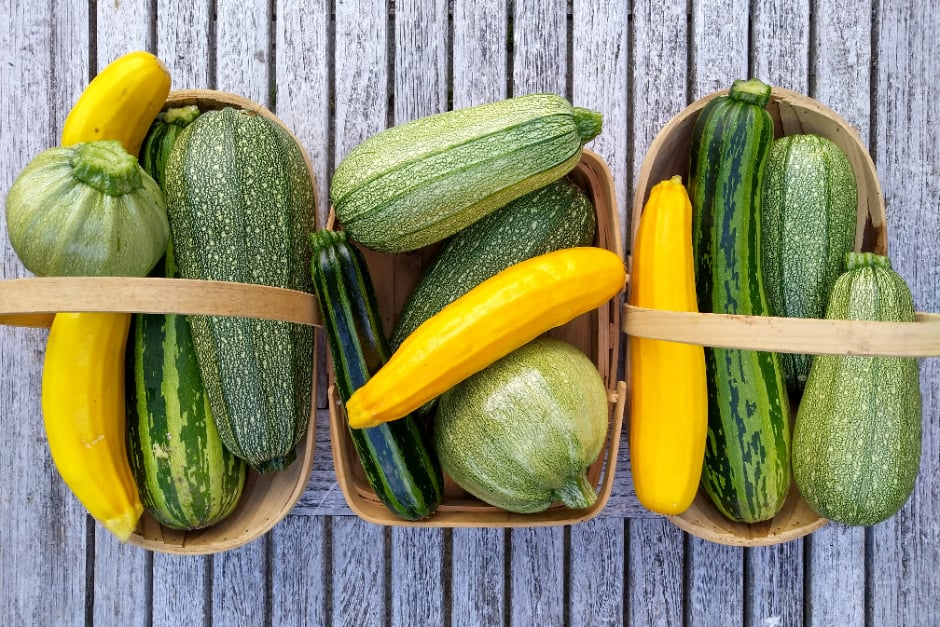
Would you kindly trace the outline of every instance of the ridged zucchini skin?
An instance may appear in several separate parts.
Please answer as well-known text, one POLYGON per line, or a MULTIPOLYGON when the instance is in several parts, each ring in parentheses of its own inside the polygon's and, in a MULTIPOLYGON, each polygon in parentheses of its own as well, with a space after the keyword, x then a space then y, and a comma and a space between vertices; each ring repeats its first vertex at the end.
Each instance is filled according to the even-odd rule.
POLYGON ((351 238, 365 246, 385 253, 413 250, 444 239, 500 207, 567 174, 579 162, 583 144, 601 132, 601 113, 572 106, 565 99, 553 94, 533 94, 420 118, 385 130, 359 144, 338 164, 331 183, 330 194, 336 215, 351 238))
MULTIPOLYGON (((787 317, 823 318, 832 285, 844 269, 844 255, 853 250, 857 223, 857 185, 853 168, 844 152, 831 140, 816 135, 802 134, 778 138, 772 144, 764 180, 762 202, 762 244, 765 284, 771 315, 787 317)), ((812 355, 783 353, 780 357, 789 391, 796 396, 802 392, 813 359, 812 355)))
MULTIPOLYGON (((814 511, 826 518, 850 525, 873 525, 893 515, 905 504, 914 487, 921 456, 922 402, 918 362, 915 358, 876 356, 817 355, 813 362, 797 415, 793 439, 793 466, 794 478, 802 496, 814 511)), ((836 280, 825 315, 827 319, 867 320, 914 322, 914 306, 911 293, 903 278, 892 270, 888 258, 867 253, 850 253, 847 257, 847 271, 836 280)))
MULTIPOLYGON (((249 111, 229 109, 204 112, 180 133, 167 159, 165 187, 172 237, 180 273, 185 278, 253 283, 311 292, 308 234, 315 221, 315 194, 302 152, 290 134, 273 121, 249 111)), ((220 436, 228 449, 262 472, 286 468, 296 457, 295 447, 307 428, 311 406, 312 367, 314 330, 309 326, 281 321, 218 316, 189 316, 189 320, 207 394, 220 436)))
POLYGON ((593 242, 596 228, 595 208, 581 189, 567 178, 563 178, 522 197, 495 211, 449 238, 437 253, 404 305, 390 339, 392 351, 426 319, 437 313, 445 306, 480 283, 513 264, 535 256, 563 248, 589 245, 593 242))
MULTIPOLYGON (((247 466, 225 448, 218 434, 204 390, 189 326, 184 316, 174 314, 164 315, 134 314, 127 360, 127 430, 129 461, 143 504, 153 517, 166 527, 183 530, 203 528, 223 520, 233 511, 241 498, 247 466)), ((166 266, 166 276, 174 276, 171 251, 166 266)))
MULTIPOLYGON (((348 242, 346 234, 341 231, 320 230, 311 235, 313 251, 311 270, 334 368, 337 391, 343 403, 387 361, 390 351, 380 318, 372 281, 362 253, 348 242)), ((390 511, 407 520, 418 520, 428 517, 436 510, 442 499, 443 476, 436 454, 413 415, 400 420, 365 429, 348 429, 368 480, 376 494, 390 511)))
MULTIPOLYGON (((748 81, 735 81, 729 95, 715 98, 701 111, 693 129, 689 181, 690 198, 693 205, 693 246, 696 262, 696 290, 700 312, 758 315, 769 314, 763 282, 761 252, 761 191, 768 154, 773 137, 773 123, 765 107, 771 88, 755 79, 748 81)), ((707 443, 701 484, 718 509, 731 520, 749 523, 769 519, 782 507, 790 487, 790 427, 789 406, 779 357, 774 353, 718 348, 705 349, 709 399, 707 443)))

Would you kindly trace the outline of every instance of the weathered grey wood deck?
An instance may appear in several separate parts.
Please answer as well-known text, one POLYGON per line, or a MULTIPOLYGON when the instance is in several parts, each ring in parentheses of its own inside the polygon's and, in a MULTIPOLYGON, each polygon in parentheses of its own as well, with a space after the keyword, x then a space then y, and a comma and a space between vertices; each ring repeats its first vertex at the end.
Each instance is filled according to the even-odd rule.
MULTIPOLYGON (((940 16, 933 0, 706 0, 607 2, 600 0, 400 0, 390 3, 343 0, 214 0, 179 3, 162 0, 46 0, 29 3, 3 0, 0 12, 0 191, 4 193, 32 155, 56 143, 66 112, 95 71, 128 49, 148 48, 168 63, 176 87, 209 87, 233 91, 269 106, 294 129, 313 160, 322 199, 333 167, 357 142, 391 124, 440 111, 538 90, 552 90, 605 114, 605 132, 590 145, 612 168, 624 224, 640 162, 657 130, 687 103, 747 75, 810 94, 848 118, 870 147, 886 195, 891 257, 914 290, 918 310, 940 312, 940 16)), ((802 540, 760 549, 729 548, 700 541, 641 509, 632 495, 625 445, 613 497, 603 516, 573 527, 503 530, 414 530, 377 528, 349 514, 332 473, 325 412, 320 411, 318 459, 306 493, 293 513, 264 538, 233 552, 210 557, 172 557, 122 545, 90 520, 59 479, 45 446, 38 396, 45 331, 2 327, 0 339, 0 625, 559 625, 940 625, 940 359, 922 361, 924 441, 921 472, 913 498, 897 516, 869 530, 831 525, 802 540)), ((25 275, 5 237, 0 239, 0 279, 25 275)))

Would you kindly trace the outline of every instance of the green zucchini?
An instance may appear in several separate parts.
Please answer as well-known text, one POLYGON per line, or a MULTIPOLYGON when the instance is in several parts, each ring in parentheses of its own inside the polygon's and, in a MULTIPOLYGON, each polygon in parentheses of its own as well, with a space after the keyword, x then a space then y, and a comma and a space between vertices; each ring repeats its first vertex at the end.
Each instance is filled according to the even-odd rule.
MULTIPOLYGON (((127 435, 130 466, 143 504, 155 519, 165 526, 174 529, 199 529, 221 521, 234 510, 242 494, 246 472, 245 463, 225 449, 217 432, 205 394, 188 323, 183 315, 134 314, 127 354, 127 435)), ((165 276, 176 276, 171 249, 166 255, 165 276)))
POLYGON ((563 178, 522 197, 497 210, 454 235, 441 247, 404 305, 390 339, 392 350, 396 349, 406 337, 428 318, 481 282, 509 266, 535 256, 563 248, 592 244, 596 226, 595 210, 589 198, 570 180, 563 178))
MULTIPOLYGON (((365 261, 360 251, 349 243, 345 232, 322 229, 310 235, 313 249, 311 272, 320 306, 340 399, 344 402, 376 372, 388 359, 390 352, 379 315, 373 286, 365 261)), ((369 483, 379 498, 391 512, 406 520, 419 520, 427 517, 436 510, 442 498, 443 477, 439 463, 417 420, 411 416, 366 429, 348 429, 369 483)))
MULTIPOLYGON (((798 411, 793 435, 793 473, 798 489, 811 508, 825 518, 851 525, 872 525, 893 515, 904 505, 913 490, 920 463, 922 407, 918 361, 914 358, 879 356, 819 355, 814 359, 798 411)), ((846 257, 846 271, 834 284, 825 315, 827 319, 867 320, 905 322, 914 322, 914 305, 910 290, 902 277, 892 270, 888 258, 868 253, 849 253, 846 257)))
MULTIPOLYGON (((712 99, 698 115, 693 131, 688 189, 693 207, 693 243, 698 304, 701 312, 768 315, 768 304, 763 284, 760 223, 762 182, 773 134, 773 122, 765 108, 771 88, 758 80, 734 81, 729 94, 712 99)), ((788 493, 790 482, 790 428, 789 407, 779 357, 775 353, 719 348, 705 349, 708 384, 708 433, 702 481, 705 492, 723 514, 732 520, 749 523, 769 519, 780 509, 788 493)))
POLYGON ((139 156, 140 164, 149 175, 163 188, 166 162, 173 144, 181 131, 201 114, 197 105, 188 105, 183 107, 171 108, 160 112, 152 123, 144 139, 139 156))
MULTIPOLYGON (((819 318, 823 316, 832 286, 844 268, 844 256, 854 248, 857 219, 857 185, 853 169, 845 153, 831 140, 814 135, 803 134, 786 136, 774 141, 771 147, 763 188, 762 203, 762 247, 764 276, 771 315, 788 317, 819 318)), ((788 388, 795 396, 803 390, 812 360, 812 355, 784 353, 780 356, 788 388)))
POLYGON ((400 252, 416 249, 446 238, 498 208, 565 175, 579 162, 583 144, 601 132, 601 113, 571 106, 564 98, 551 94, 534 94, 425 117, 387 129, 359 144, 338 164, 331 183, 330 194, 336 215, 352 240, 382 252, 400 252))
MULTIPOLYGON (((183 278, 253 283, 311 292, 307 236, 315 221, 314 188, 301 148, 286 130, 268 118, 249 111, 228 108, 203 113, 181 131, 168 156, 165 175, 166 200, 177 264, 183 278)), ((262 472, 284 468, 296 458, 295 448, 307 428, 311 408, 313 327, 282 321, 219 316, 189 316, 189 320, 206 391, 219 433, 228 449, 262 472)))

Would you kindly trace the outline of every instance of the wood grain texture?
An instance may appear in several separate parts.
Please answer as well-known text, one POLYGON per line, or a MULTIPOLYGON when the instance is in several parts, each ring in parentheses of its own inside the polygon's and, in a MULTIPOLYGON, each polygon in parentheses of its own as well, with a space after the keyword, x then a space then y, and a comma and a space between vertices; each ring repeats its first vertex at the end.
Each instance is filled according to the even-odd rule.
POLYGON ((210 615, 212 625, 264 625, 269 621, 269 599, 267 594, 268 546, 271 536, 265 536, 246 545, 227 552, 216 554, 212 557, 213 580, 210 615))
POLYGON ((513 96, 544 92, 548 92, 567 97, 567 88, 568 2, 564 0, 541 1, 535 0, 518 0, 514 5, 512 35, 513 96))
POLYGON ((233 92, 270 108, 270 81, 272 73, 271 62, 271 25, 270 4, 268 0, 219 0, 215 3, 216 37, 215 60, 216 64, 215 88, 224 91, 233 92))
POLYGON ((685 621, 691 627, 709 627, 713 625, 732 627, 744 624, 744 602, 747 586, 744 575, 744 549, 711 543, 693 536, 687 536, 685 540, 686 548, 686 600, 685 621))
POLYGON ((771 546, 744 549, 745 553, 746 576, 744 580, 747 590, 744 619, 746 625, 759 625, 769 627, 779 627, 802 624, 803 616, 803 595, 804 587, 803 540, 795 540, 787 543, 771 546))
POLYGON ((330 584, 329 556, 330 528, 329 518, 325 516, 288 516, 271 531, 271 579, 278 584, 270 586, 271 625, 287 627, 295 625, 327 625, 330 584))
POLYGON ((630 623, 646 625, 682 625, 684 564, 683 555, 683 532, 663 518, 654 519, 629 521, 628 557, 629 561, 627 609, 630 623))
POLYGON ((754 3, 752 52, 751 75, 773 86, 779 86, 807 94, 809 78, 809 34, 810 0, 775 0, 771 2, 754 3))
POLYGON ((510 531, 510 553, 511 573, 509 580, 510 625, 525 627, 532 625, 557 625, 562 623, 565 615, 564 596, 556 593, 565 587, 565 527, 544 527, 539 528, 517 528, 510 531))
POLYGON ((394 98, 394 123, 399 124, 415 119, 446 111, 448 104, 448 77, 450 36, 449 31, 449 6, 446 0, 401 0, 396 3, 394 26, 394 70, 392 74, 394 98))
POLYGON ((728 88, 733 80, 747 77, 749 70, 748 52, 749 48, 749 0, 692 0, 692 10, 689 58, 691 82, 690 100, 696 100, 718 90, 728 88))
POLYGON ((625 561, 625 521, 615 518, 596 518, 570 527, 567 585, 569 599, 567 621, 573 625, 623 625, 627 603, 626 574, 628 567, 625 561))
MULTIPOLYGON (((876 3, 876 72, 873 77, 875 127, 872 140, 875 163, 884 183, 890 255, 894 267, 911 285, 916 306, 940 312, 940 206, 940 132, 936 121, 940 120, 940 19, 933 5, 887 0, 876 3)), ((924 428, 920 472, 912 497, 897 515, 871 529, 871 555, 869 565, 870 623, 875 624, 899 623, 921 626, 936 624, 936 609, 940 604, 940 586, 935 572, 940 561, 940 519, 935 512, 940 499, 940 364, 936 358, 921 361, 921 385, 924 428)))
POLYGON ((392 625, 403 627, 422 624, 433 625, 444 625, 445 607, 444 538, 447 532, 442 529, 427 529, 404 527, 397 527, 390 530, 391 552, 391 563, 390 608, 392 625))
POLYGON ((508 75, 506 47, 508 10, 505 2, 481 2, 473 0, 453 0, 452 6, 453 34, 452 54, 453 74, 453 99, 452 108, 457 109, 498 100, 509 96, 507 88, 508 75))
POLYGON ((332 560, 331 569, 332 595, 331 603, 332 611, 331 619, 334 625, 385 625, 389 615, 388 600, 391 596, 387 565, 387 529, 363 521, 356 517, 340 517, 332 519, 332 560))
POLYGON ((93 581, 96 592, 91 610, 93 625, 125 625, 129 627, 146 627, 150 624, 152 611, 150 582, 152 571, 152 554, 140 548, 122 544, 101 525, 95 525, 95 556, 93 581))
POLYGON ((208 627, 211 615, 207 601, 211 592, 212 556, 183 556, 154 553, 152 559, 152 627, 179 627, 183 625, 194 627, 208 627))
POLYGON ((171 78, 171 90, 186 89, 207 89, 211 87, 209 58, 211 53, 210 48, 210 38, 206 36, 210 29, 211 19, 209 2, 180 3, 173 0, 158 0, 156 10, 156 32, 155 54, 162 60, 169 70, 171 78))
POLYGON ((459 528, 452 530, 452 570, 451 575, 452 587, 449 619, 451 625, 470 627, 485 627, 507 624, 506 614, 511 603, 505 594, 508 574, 505 569, 508 557, 506 549, 508 530, 459 528))
POLYGON ((313 467, 305 491, 292 511, 292 515, 302 516, 307 515, 352 515, 336 479, 329 431, 330 427, 328 412, 324 409, 317 411, 316 444, 313 467))
POLYGON ((804 613, 808 627, 819 627, 836 624, 852 627, 865 625, 865 530, 831 523, 804 539, 806 551, 806 561, 804 567, 807 574, 807 584, 804 613))

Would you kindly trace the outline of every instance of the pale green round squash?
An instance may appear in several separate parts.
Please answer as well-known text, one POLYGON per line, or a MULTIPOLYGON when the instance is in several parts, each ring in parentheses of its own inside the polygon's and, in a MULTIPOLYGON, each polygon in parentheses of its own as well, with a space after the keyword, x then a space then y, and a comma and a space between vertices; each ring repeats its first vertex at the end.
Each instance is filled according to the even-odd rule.
POLYGON ((163 195, 157 183, 141 169, 135 157, 126 152, 118 141, 104 140, 44 150, 24 168, 11 187, 6 198, 6 217, 8 234, 12 246, 25 268, 39 276, 146 276, 164 254, 170 234, 163 195))
POLYGON ((574 509, 590 507, 596 501, 596 493, 586 476, 587 469, 599 456, 605 441, 608 424, 607 391, 594 364, 578 349, 560 340, 541 338, 527 344, 457 385, 441 397, 434 429, 436 447, 443 469, 458 485, 484 502, 512 512, 531 513, 543 511, 557 500, 574 509))

